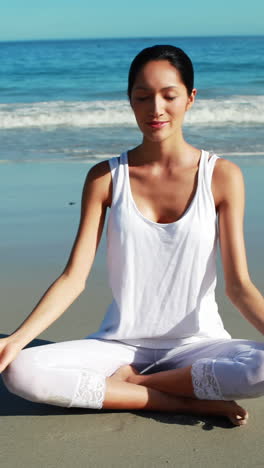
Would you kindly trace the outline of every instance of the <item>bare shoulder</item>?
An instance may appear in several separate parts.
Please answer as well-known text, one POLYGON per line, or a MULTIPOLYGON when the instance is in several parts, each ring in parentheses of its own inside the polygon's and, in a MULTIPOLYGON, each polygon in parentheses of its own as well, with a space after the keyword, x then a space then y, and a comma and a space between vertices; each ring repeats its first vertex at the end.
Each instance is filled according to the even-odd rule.
POLYGON ((84 195, 88 196, 89 195, 98 196, 107 206, 111 204, 112 188, 112 181, 110 168, 108 160, 106 160, 98 163, 91 167, 87 174, 84 186, 84 195))
POLYGON ((104 160, 92 166, 87 175, 87 177, 91 182, 94 181, 101 180, 104 178, 109 178, 110 176, 110 168, 108 160, 104 160))
POLYGON ((244 196, 244 179, 242 171, 238 165, 228 160, 223 158, 217 159, 213 173, 212 182, 212 190, 214 195, 216 207, 222 202, 229 199, 233 196, 244 196))

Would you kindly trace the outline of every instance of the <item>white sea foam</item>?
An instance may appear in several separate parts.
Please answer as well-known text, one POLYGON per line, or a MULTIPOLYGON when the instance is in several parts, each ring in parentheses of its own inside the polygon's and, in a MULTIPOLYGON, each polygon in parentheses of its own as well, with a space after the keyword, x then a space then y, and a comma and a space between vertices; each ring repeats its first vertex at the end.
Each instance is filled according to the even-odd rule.
MULTIPOLYGON (((60 163, 87 164, 94 164, 99 161, 111 159, 113 157, 117 155, 115 154, 104 153, 106 154, 97 154, 93 156, 85 156, 80 158, 70 157, 45 158, 41 158, 31 159, 27 158, 19 160, 20 164, 37 164, 42 163, 49 164, 60 163)), ((248 160, 254 161, 254 164, 260 165, 264 164, 264 152, 224 152, 226 153, 217 152, 218 156, 227 157, 241 157, 248 158, 248 160), (261 159, 258 158, 261 157, 261 159)), ((18 161, 13 160, 1 159, 0 164, 6 165, 7 164, 16 164, 18 161)))
POLYGON ((30 164, 35 163, 33 164, 46 163, 44 164, 63 163, 91 164, 95 164, 95 163, 113 158, 116 154, 105 153, 101 154, 97 154, 93 156, 87 156, 82 154, 79 158, 67 156, 66 157, 43 158, 39 157, 34 159, 26 158, 16 160, 0 159, 0 164, 6 165, 7 164, 15 164, 19 162, 19 164, 23 163, 30 164))
MULTIPOLYGON (((58 126, 69 127, 99 127, 104 126, 117 127, 135 126, 136 124, 134 116, 128 102, 124 100, 120 101, 106 101, 72 102, 58 101, 31 103, 9 104, 0 104, 0 129, 28 128, 33 127, 41 128, 58 126)), ((264 96, 234 96, 227 99, 198 99, 191 111, 187 113, 185 120, 186 124, 197 125, 216 126, 237 125, 258 125, 264 123, 264 96)))
MULTIPOLYGON (((251 156, 249 157, 259 156, 263 157, 264 155, 264 151, 252 152, 245 152, 241 151, 243 152, 227 152, 223 153, 223 157, 225 156, 236 157, 244 157, 251 156)), ((222 155, 222 153, 216 153, 220 156, 222 155)))

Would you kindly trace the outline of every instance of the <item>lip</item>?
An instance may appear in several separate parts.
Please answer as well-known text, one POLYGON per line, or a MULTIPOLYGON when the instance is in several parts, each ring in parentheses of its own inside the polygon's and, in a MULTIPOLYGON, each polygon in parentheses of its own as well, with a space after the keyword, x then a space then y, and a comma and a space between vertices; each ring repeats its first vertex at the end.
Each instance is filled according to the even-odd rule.
POLYGON ((147 125, 151 127, 152 128, 158 128, 156 129, 162 128, 168 124, 168 121, 150 121, 152 122, 147 122, 147 125))

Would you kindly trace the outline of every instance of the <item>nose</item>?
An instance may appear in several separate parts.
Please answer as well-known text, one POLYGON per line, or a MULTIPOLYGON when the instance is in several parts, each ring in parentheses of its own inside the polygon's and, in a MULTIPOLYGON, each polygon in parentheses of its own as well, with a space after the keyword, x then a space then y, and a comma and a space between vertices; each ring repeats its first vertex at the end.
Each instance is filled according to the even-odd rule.
POLYGON ((162 115, 163 115, 164 111, 163 106, 163 102, 160 96, 156 95, 150 100, 150 105, 149 112, 152 117, 158 117, 162 115))

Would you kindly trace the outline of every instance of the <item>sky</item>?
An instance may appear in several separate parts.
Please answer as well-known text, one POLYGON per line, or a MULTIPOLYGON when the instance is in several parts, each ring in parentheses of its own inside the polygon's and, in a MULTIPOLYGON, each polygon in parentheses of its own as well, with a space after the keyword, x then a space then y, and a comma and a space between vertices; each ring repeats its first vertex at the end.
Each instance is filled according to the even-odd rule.
POLYGON ((0 11, 0 40, 62 39, 81 38, 98 38, 184 36, 238 35, 264 35, 264 0, 223 0, 219 2, 211 0, 127 0, 45 0, 45 2, 36 2, 36 0, 10 0, 1 4, 0 11))

